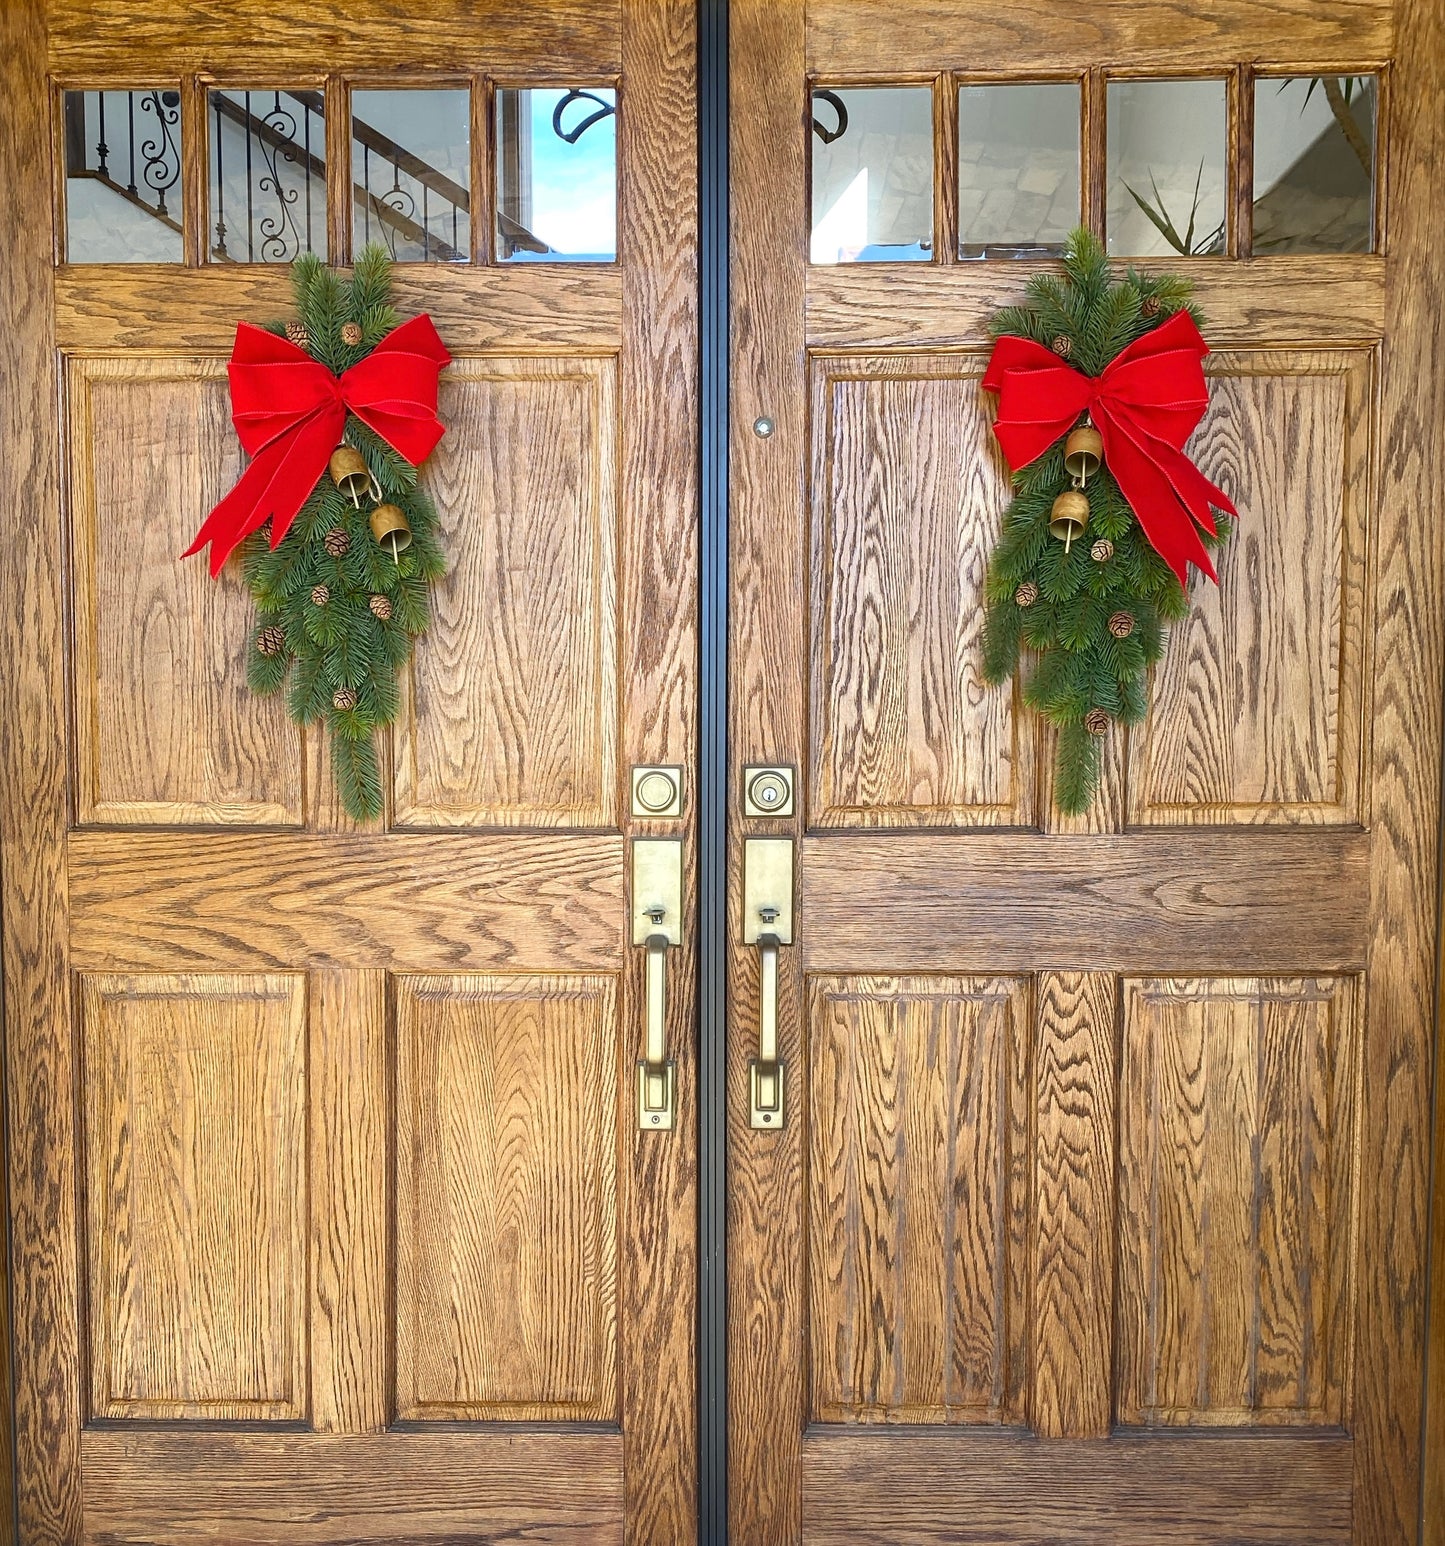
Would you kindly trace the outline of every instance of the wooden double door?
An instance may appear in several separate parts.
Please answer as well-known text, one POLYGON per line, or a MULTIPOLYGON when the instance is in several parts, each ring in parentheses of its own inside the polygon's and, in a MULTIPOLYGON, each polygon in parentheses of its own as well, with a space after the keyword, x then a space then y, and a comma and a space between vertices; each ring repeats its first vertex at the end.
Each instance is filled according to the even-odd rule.
POLYGON ((0 755, 15 1483, 19 1540, 29 1543, 656 1541, 820 1542, 1409 1543, 1418 1537, 1430 1439, 1422 1438, 1445 576, 1430 504, 1445 475, 1432 165, 1445 151, 1445 23, 1417 0, 1305 8, 1119 0, 1067 17, 1012 0, 735 0, 730 9, 730 343, 700 334, 698 19, 691 0, 326 7, 30 4, 0 12, 3 80, 4 724, 0 755), (969 258, 960 200, 959 88, 1053 83, 1077 92, 1079 219, 1105 228, 1110 88, 1153 79, 1222 82, 1225 209, 1217 253, 1158 260, 1190 273, 1211 321, 1213 405, 1194 447, 1242 508, 1241 528, 1154 681, 1148 723, 1111 743, 1099 800, 1083 820, 1056 817, 1047 736, 978 666, 983 566, 1008 493, 979 389, 991 312, 1017 297, 1030 263, 969 258), (427 470, 450 560, 385 748, 386 817, 360 828, 337 805, 324 744, 244 685, 253 618, 241 575, 176 558, 239 469, 223 371, 235 321, 285 314, 286 274, 249 245, 215 153, 282 91, 316 132, 306 242, 344 266, 367 216, 412 244, 428 221, 362 186, 372 92, 459 92, 466 148, 445 179, 452 223, 396 271, 401 310, 429 310, 455 358, 441 385, 447 436, 427 470), (1270 257, 1250 233, 1259 81, 1369 77, 1378 103, 1369 250, 1270 257), (913 262, 810 262, 814 91, 922 90, 929 225, 913 262), (615 248, 550 254, 519 191, 521 92, 569 93, 615 137, 615 248), (726 866, 701 873, 702 694, 701 555, 725 507, 699 456, 702 370, 730 365, 726 866), (107 262, 84 179, 155 210, 116 148, 136 102, 176 114, 167 260, 107 262), (700 1313, 700 1185, 726 1194, 726 1314, 700 1313), (661 989, 674 1104, 661 1125, 638 1106, 649 993, 661 989), (700 1141, 700 1066, 725 1037, 726 1156, 700 1141), (647 914, 677 874, 662 973, 647 973, 647 914), (726 1435, 700 1422, 699 1370, 726 1366, 726 1435), (727 962, 724 1020, 699 1017, 698 957, 727 962), (86 97, 113 103, 104 168, 86 159, 86 97), (774 991, 781 1081, 758 1059, 774 991), (718 938, 701 937, 707 887, 726 897, 718 938))

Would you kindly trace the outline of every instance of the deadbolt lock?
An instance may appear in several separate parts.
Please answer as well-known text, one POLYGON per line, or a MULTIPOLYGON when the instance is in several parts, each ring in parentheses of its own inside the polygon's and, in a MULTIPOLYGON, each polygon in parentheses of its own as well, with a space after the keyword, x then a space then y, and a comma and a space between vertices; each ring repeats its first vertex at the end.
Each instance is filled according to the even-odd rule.
POLYGON ((675 817, 682 813, 682 768, 678 766, 637 766, 632 769, 632 790, 631 813, 634 817, 675 817))
POLYGON ((794 770, 790 766, 745 766, 743 780, 744 802, 744 815, 748 817, 791 817, 794 813, 794 770))

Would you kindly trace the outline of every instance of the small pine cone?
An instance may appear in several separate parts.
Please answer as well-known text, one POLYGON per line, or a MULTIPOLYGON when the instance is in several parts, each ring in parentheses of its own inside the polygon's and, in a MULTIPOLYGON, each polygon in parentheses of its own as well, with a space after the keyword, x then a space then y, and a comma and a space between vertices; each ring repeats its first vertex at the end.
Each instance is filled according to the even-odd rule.
POLYGON ((284 631, 281 627, 272 625, 260 629, 256 639, 256 648, 261 655, 271 657, 279 655, 285 650, 286 638, 284 631))
POLYGON ((341 333, 342 340, 348 347, 354 347, 360 344, 363 338, 363 331, 360 325, 353 321, 349 321, 342 326, 341 333))
POLYGON ((1114 545, 1110 540, 1101 538, 1093 543, 1090 550, 1091 558, 1096 562, 1103 563, 1111 559, 1114 553, 1114 545))
POLYGON ((1114 638, 1121 640, 1128 638, 1134 631, 1136 626, 1136 620, 1132 613, 1120 611, 1112 615, 1108 621, 1108 630, 1114 638))
POLYGON ((350 534, 343 528, 333 528, 327 532, 324 538, 324 548, 328 555, 335 558, 340 558, 348 552, 351 544, 350 534))
POLYGON ((1059 334, 1052 340, 1051 347, 1055 353, 1062 357, 1068 357, 1072 351, 1072 340, 1066 335, 1059 334))
POLYGON ((1022 608, 1026 608, 1032 605, 1037 601, 1039 594, 1039 589, 1036 583, 1030 580, 1026 580, 1017 587, 1014 596, 1016 604, 1022 608))
POLYGON ((1143 316, 1151 319, 1159 315, 1162 309, 1162 303, 1157 295, 1149 295, 1142 300, 1140 309, 1143 316))
POLYGON ((286 323, 285 328, 287 339, 295 345, 303 349, 309 348, 309 339, 306 325, 302 322, 293 320, 286 323))
POLYGON ((354 689, 344 686, 336 690, 333 696, 333 706, 339 711, 345 712, 355 709, 357 705, 357 695, 354 689))
POLYGON ((329 587, 323 584, 318 584, 312 589, 310 598, 314 606, 323 607, 329 603, 330 597, 329 587))
POLYGON ((1085 728, 1090 735, 1100 737, 1108 733, 1111 723, 1110 715, 1103 709, 1097 707, 1089 711, 1084 721, 1085 728))
POLYGON ((369 599, 369 607, 374 616, 383 622, 391 620, 393 608, 390 598, 382 594, 372 594, 369 599))

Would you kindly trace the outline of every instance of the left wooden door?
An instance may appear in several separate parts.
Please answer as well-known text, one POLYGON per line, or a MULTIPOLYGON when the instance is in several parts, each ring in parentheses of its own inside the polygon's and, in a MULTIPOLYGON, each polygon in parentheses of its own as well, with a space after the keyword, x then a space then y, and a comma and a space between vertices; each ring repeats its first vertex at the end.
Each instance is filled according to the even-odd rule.
POLYGON ((387 3, 204 6, 154 0, 114 9, 27 0, 0 12, 3 286, 5 664, 0 788, 19 1521, 24 1542, 682 1541, 695 1520, 692 868, 696 593, 694 27, 692 0, 512 0, 403 9, 387 3), (427 469, 450 562, 383 753, 386 817, 363 829, 338 807, 322 743, 244 685, 253 609, 236 564, 214 582, 180 551, 242 464, 228 418, 225 365, 235 321, 286 315, 286 258, 308 245, 343 266, 368 222, 399 249, 398 308, 429 311, 456 359, 441 381, 446 438, 427 469), (632 849, 639 836, 682 841, 683 947, 668 953, 667 1038, 678 1072, 675 1128, 638 1131, 645 972, 630 920, 632 849), (447 168, 387 158, 362 98, 409 91, 448 92, 464 145, 447 168), (134 217, 154 220, 169 261, 92 262, 134 217), (682 790, 675 814, 634 816, 634 768, 671 768, 682 790), (564 213, 588 207, 600 236, 581 251, 537 234, 547 198, 564 213), (548 169, 567 134, 601 107, 584 170, 548 169), (97 161, 83 94, 103 93, 112 117, 97 161), (607 143, 615 143, 615 251, 608 251, 607 143), (160 203, 145 177, 154 155, 175 157, 160 203), (255 166, 217 170, 216 149, 242 145, 255 166), (167 145, 145 134, 174 108, 167 145))

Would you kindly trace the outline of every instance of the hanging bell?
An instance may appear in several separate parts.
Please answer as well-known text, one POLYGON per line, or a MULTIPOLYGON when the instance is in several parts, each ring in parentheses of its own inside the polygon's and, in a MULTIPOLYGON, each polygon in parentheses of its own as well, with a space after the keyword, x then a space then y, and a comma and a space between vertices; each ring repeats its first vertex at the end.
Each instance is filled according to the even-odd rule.
POLYGON ((1065 443, 1064 462, 1066 470, 1078 486, 1082 487, 1103 462, 1103 442, 1099 431, 1091 424, 1085 424, 1076 428, 1069 434, 1065 443))
POLYGON ((377 505, 370 515, 371 529, 376 542, 396 560, 400 552, 406 549, 412 541, 411 529, 404 513, 397 505, 388 502, 377 505))
POLYGON ((329 462, 329 472, 333 481, 345 496, 351 499, 354 506, 359 509, 362 496, 370 492, 373 498, 380 499, 380 491, 361 453, 352 446, 343 444, 332 453, 329 462))
POLYGON ((1053 503, 1049 528, 1051 535, 1064 541, 1067 552, 1076 537, 1080 536, 1087 526, 1089 515, 1089 503, 1086 495, 1077 489, 1068 489, 1059 494, 1053 503))

